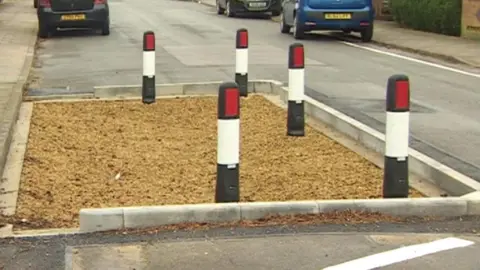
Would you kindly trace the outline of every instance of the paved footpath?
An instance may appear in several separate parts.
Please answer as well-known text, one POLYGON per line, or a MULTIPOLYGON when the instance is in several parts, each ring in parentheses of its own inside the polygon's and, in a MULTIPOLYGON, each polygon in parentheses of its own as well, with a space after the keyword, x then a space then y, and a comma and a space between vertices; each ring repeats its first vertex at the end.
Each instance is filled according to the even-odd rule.
POLYGON ((35 9, 33 9, 31 0, 5 0, 0 6, 0 175, 2 174, 5 161, 5 154, 7 154, 10 137, 10 133, 12 125, 16 119, 19 105, 22 97, 22 92, 23 86, 27 79, 33 57, 34 46, 36 41, 36 34, 37 22, 35 14, 35 9))
POLYGON ((437 56, 448 59, 449 58, 468 64, 474 67, 480 67, 480 41, 469 40, 464 38, 448 36, 402 28, 396 22, 378 21, 375 24, 374 42, 395 48, 404 49, 428 55, 437 56))

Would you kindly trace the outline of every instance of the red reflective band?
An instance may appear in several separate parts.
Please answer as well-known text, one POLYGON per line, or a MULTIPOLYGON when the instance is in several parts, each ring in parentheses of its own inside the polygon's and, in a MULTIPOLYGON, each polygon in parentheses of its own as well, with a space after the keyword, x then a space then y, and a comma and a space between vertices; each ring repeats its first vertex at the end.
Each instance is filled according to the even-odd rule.
POLYGON ((304 48, 302 47, 296 47, 294 48, 293 49, 293 67, 303 67, 304 65, 304 48))
POLYGON ((409 107, 409 82, 407 81, 397 81, 396 84, 395 101, 395 105, 396 109, 405 109, 409 107))
POLYGON ((51 7, 51 1, 49 0, 39 0, 38 4, 39 4, 40 7, 45 7, 43 8, 47 7, 51 7))
POLYGON ((239 33, 239 37, 238 44, 239 42, 238 46, 241 47, 248 47, 248 32, 244 31, 240 32, 239 33))
POLYGON ((146 49, 150 50, 155 49, 155 36, 152 34, 147 34, 146 37, 146 43, 145 45, 146 49))
POLYGON ((225 90, 225 116, 228 117, 238 116, 239 114, 239 92, 238 88, 230 88, 225 90))
POLYGON ((94 0, 94 4, 96 5, 101 4, 105 4, 106 2, 106 0, 94 0))

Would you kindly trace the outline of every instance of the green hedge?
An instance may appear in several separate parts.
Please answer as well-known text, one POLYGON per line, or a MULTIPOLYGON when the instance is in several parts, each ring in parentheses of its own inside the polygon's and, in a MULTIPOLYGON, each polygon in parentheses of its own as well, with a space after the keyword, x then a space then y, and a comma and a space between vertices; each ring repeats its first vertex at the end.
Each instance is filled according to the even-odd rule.
POLYGON ((461 22, 462 0, 389 0, 390 4, 391 12, 395 20, 400 24, 413 29, 437 33, 454 36, 460 36, 461 30, 461 22))

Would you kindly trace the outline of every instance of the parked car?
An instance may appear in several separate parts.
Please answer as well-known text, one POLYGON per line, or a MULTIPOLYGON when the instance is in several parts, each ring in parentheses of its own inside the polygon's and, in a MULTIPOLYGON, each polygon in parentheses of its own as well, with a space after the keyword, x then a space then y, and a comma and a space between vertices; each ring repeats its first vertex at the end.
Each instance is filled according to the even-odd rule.
POLYGON ((225 14, 229 17, 233 17, 237 14, 242 13, 271 13, 272 16, 279 16, 281 13, 281 0, 216 0, 216 4, 217 14, 225 14))
POLYGON ((107 0, 37 0, 38 2, 37 12, 38 22, 38 36, 44 38, 48 37, 50 33, 58 28, 83 28, 100 29, 103 36, 104 35, 110 35, 110 25, 109 8, 107 0))
POLYGON ((338 30, 346 33, 355 32, 360 32, 362 41, 367 42, 371 41, 374 29, 374 11, 372 5, 372 0, 285 0, 282 4, 283 10, 281 16, 281 33, 289 33, 291 29, 295 39, 303 39, 306 32, 320 30, 338 30))

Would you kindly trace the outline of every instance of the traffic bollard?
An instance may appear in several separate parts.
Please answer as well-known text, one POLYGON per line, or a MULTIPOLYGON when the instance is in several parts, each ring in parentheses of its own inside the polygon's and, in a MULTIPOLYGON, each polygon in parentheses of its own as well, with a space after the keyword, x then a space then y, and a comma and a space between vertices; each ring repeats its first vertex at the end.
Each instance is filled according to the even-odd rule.
POLYGON ((408 160, 409 138, 409 122, 410 100, 410 89, 408 76, 403 75, 393 75, 388 79, 386 101, 386 115, 385 150, 383 189, 383 198, 407 198, 409 193, 409 179, 408 160))
POLYGON ((218 101, 218 107, 217 126, 218 130, 217 139, 217 172, 215 196, 215 202, 219 203, 226 202, 239 202, 239 161, 240 139, 240 92, 237 84, 233 82, 227 82, 221 84, 219 88, 218 101))
POLYGON ((289 46, 288 76, 288 98, 287 121, 287 136, 305 136, 304 98, 304 87, 305 81, 304 76, 304 62, 305 58, 304 53, 304 46, 300 43, 296 43, 289 46))
POLYGON ((248 97, 248 30, 243 28, 237 30, 236 37, 236 52, 235 75, 235 81, 237 84, 240 92, 240 96, 244 97, 248 97))
POLYGON ((155 103, 156 96, 155 81, 155 36, 152 31, 148 31, 144 33, 143 40, 143 70, 142 93, 142 102, 146 104, 150 104, 155 103))

